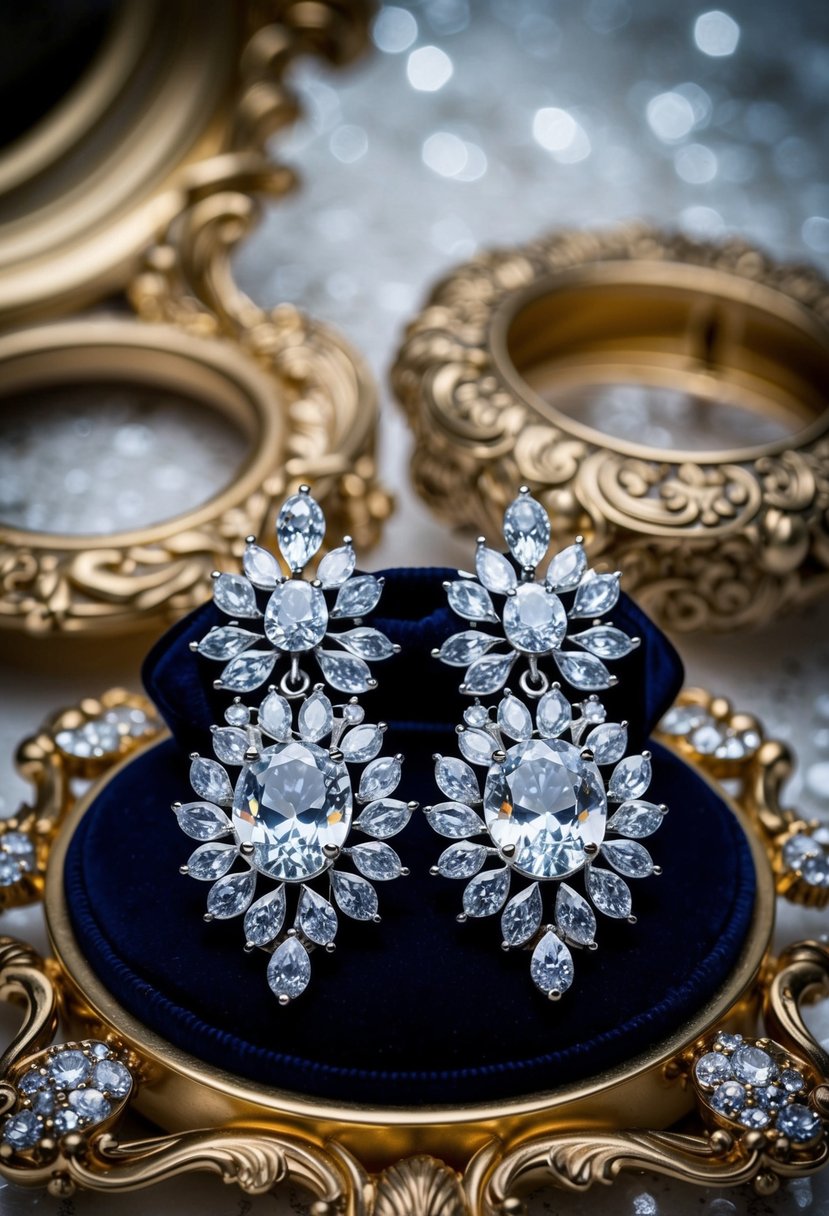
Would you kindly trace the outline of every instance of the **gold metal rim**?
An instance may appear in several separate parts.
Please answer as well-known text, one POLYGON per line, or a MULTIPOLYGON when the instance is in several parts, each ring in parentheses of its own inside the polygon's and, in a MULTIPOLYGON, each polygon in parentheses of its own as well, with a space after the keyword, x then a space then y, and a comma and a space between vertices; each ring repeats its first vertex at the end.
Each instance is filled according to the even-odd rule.
MULTIPOLYGON (((406 1152, 429 1145, 445 1155, 479 1146, 494 1132, 507 1140, 530 1131, 534 1133, 578 1116, 602 1126, 617 1117, 628 1123, 632 1109, 645 1126, 666 1126, 677 1120, 691 1103, 688 1092, 664 1085, 664 1067, 728 1016, 747 1025, 749 997, 769 945, 774 919, 774 881, 765 851, 738 809, 727 799, 749 842, 757 875, 757 896, 752 933, 731 978, 718 997, 649 1052, 602 1075, 552 1093, 532 1094, 510 1101, 463 1106, 380 1107, 358 1104, 332 1103, 266 1087, 208 1066, 148 1029, 115 1001, 89 966, 75 938, 64 896, 63 871, 69 843, 79 822, 101 790, 130 762, 131 757, 117 766, 81 799, 59 833, 50 857, 44 901, 49 937, 64 979, 74 993, 81 1023, 98 1022, 139 1054, 154 1082, 142 1092, 137 1107, 155 1122, 167 1128, 244 1118, 274 1121, 287 1128, 300 1129, 321 1141, 334 1134, 343 1144, 370 1155, 377 1152, 377 1135, 382 1132, 385 1151, 406 1152)), ((697 772, 723 798, 723 792, 698 768, 697 772)))

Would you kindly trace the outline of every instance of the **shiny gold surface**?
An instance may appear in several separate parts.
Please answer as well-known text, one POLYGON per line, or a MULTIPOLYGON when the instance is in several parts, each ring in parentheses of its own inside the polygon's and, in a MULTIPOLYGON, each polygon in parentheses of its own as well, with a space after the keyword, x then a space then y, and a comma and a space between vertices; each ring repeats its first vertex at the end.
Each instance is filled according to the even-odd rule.
POLYGON ((560 232, 528 246, 482 254, 439 283, 424 311, 412 323, 393 370, 393 385, 416 433, 413 473, 418 490, 432 507, 453 523, 493 530, 516 484, 528 482, 550 511, 556 544, 565 545, 581 532, 594 556, 625 571, 627 587, 670 630, 727 629, 760 623, 829 587, 829 284, 812 268, 780 265, 741 241, 704 245, 637 225, 605 233, 560 232), (776 440, 716 451, 665 451, 608 436, 555 407, 556 396, 576 387, 585 393, 616 382, 676 389, 697 401, 736 406, 775 419, 792 432, 776 440))

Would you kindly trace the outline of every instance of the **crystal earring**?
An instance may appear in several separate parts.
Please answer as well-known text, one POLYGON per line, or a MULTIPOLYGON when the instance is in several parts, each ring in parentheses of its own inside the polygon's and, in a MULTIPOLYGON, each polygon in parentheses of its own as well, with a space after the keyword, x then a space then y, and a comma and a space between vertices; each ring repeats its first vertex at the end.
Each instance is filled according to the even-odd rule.
POLYGON ((661 872, 640 840, 657 830, 668 808, 642 800, 652 778, 649 752, 627 757, 627 724, 606 722, 606 710, 596 693, 618 683, 605 664, 629 654, 640 642, 600 619, 617 604, 620 575, 593 573, 580 540, 552 557, 543 580, 536 579, 536 569, 547 553, 552 529, 546 512, 524 486, 504 515, 504 536, 513 561, 478 540, 474 575, 463 573, 446 585, 450 607, 471 626, 449 638, 434 655, 446 664, 467 669, 459 691, 475 698, 457 729, 461 758, 436 756, 435 781, 447 800, 424 810, 436 833, 455 840, 441 855, 432 874, 467 880, 459 921, 501 914, 502 947, 532 949, 530 971, 537 988, 556 1000, 572 985, 574 970, 571 948, 596 948, 596 910, 609 917, 635 922, 628 879, 642 878, 661 872), (589 695, 573 705, 542 667, 552 662, 570 686, 589 695), (543 892, 550 881, 557 884, 552 917, 545 909, 543 892), (519 669, 520 697, 504 687, 511 673, 519 669), (495 715, 479 698, 501 694, 495 715), (590 620, 590 627, 569 633, 572 623, 590 620), (482 794, 475 767, 486 771, 482 794), (600 770, 613 765, 606 780, 600 770))
POLYGON ((392 798, 401 778, 402 755, 380 756, 386 724, 367 724, 357 696, 377 687, 367 663, 390 658, 398 649, 383 633, 360 620, 378 605, 384 580, 355 573, 355 555, 349 538, 322 558, 311 581, 302 572, 322 546, 326 526, 321 508, 305 485, 283 503, 277 519, 277 543, 290 574, 285 578, 275 556, 249 538, 243 560, 244 575, 216 574, 214 603, 230 620, 190 646, 199 655, 224 665, 213 687, 238 694, 224 712, 225 724, 211 727, 215 759, 191 755, 190 781, 199 801, 172 806, 183 832, 200 843, 180 872, 210 883, 205 921, 244 916, 245 950, 259 947, 270 953, 267 981, 282 1005, 302 994, 311 977, 310 954, 316 946, 333 952, 338 925, 337 909, 354 920, 379 922, 377 893, 371 881, 387 881, 408 873, 386 840, 404 829, 417 805, 392 798), (271 684, 256 709, 242 701, 281 670, 279 684, 271 684), (371 838, 364 843, 348 844, 353 829, 371 838), (330 690, 347 696, 343 703, 331 703, 330 690), (269 888, 253 901, 260 878, 269 888), (331 627, 350 620, 351 627, 340 631, 331 627), (314 665, 323 679, 312 685, 314 665), (349 770, 360 767, 358 780, 349 770))

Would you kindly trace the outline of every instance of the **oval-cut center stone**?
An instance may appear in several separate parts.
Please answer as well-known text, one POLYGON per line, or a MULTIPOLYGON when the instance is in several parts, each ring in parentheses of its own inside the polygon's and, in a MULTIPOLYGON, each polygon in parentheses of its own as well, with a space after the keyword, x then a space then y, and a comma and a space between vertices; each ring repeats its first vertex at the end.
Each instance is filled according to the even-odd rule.
POLYGON ((233 821, 240 842, 254 844, 253 862, 258 870, 278 880, 293 882, 307 880, 325 869, 332 859, 324 854, 326 846, 342 847, 348 834, 352 812, 352 791, 345 764, 333 762, 327 751, 313 744, 291 741, 268 748, 240 774, 234 794, 233 821))
POLYGON ((515 851, 507 857, 510 864, 527 876, 544 879, 565 877, 582 867, 586 860, 585 845, 600 845, 604 835, 607 811, 606 793, 596 764, 583 760, 575 747, 560 740, 533 740, 511 747, 502 763, 495 763, 489 768, 484 793, 484 813, 493 842, 501 849, 513 847, 515 851))
POLYGON ((267 605, 264 622, 265 632, 270 641, 279 649, 288 652, 298 652, 310 650, 321 641, 328 627, 328 611, 324 595, 320 589, 301 579, 288 579, 274 590, 267 605))
POLYGON ((567 627, 567 616, 559 597, 535 582, 519 585, 514 595, 508 598, 504 610, 504 627, 507 638, 515 648, 524 652, 539 654, 548 652, 559 644, 565 635, 567 627))

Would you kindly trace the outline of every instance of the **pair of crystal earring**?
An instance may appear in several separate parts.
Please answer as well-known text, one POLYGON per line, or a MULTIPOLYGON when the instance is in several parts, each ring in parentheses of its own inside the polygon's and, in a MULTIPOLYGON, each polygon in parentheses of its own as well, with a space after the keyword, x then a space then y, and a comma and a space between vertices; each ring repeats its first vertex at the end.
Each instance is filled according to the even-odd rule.
MULTIPOLYGON (((245 949, 268 951, 267 982, 282 1005, 298 997, 309 984, 313 949, 334 950, 339 912, 358 921, 379 921, 377 884, 409 874, 388 840, 404 830, 419 804, 396 798, 404 756, 383 754, 385 723, 367 724, 358 696, 377 688, 369 664, 390 658, 401 649, 363 619, 378 607, 384 580, 356 572, 351 539, 322 556, 311 580, 303 573, 323 545, 326 521, 306 486, 284 502, 277 519, 277 544, 291 575, 285 577, 275 555, 248 539, 241 575, 215 575, 214 603, 229 619, 191 647, 200 656, 224 664, 214 687, 236 694, 211 736, 216 759, 192 755, 190 780, 198 801, 172 806, 183 832, 200 843, 180 872, 210 883, 205 921, 243 916, 245 949), (256 709, 245 703, 263 685, 267 690, 256 709), (256 896, 261 878, 269 889, 256 896)), ((450 840, 431 873, 466 882, 459 921, 501 914, 502 947, 531 950, 531 979, 548 998, 558 999, 573 981, 573 949, 596 947, 596 912, 634 922, 627 880, 659 873, 641 839, 656 831, 667 808, 643 800, 651 778, 649 753, 627 756, 627 724, 609 722, 597 693, 617 683, 606 664, 633 651, 639 641, 602 619, 618 602, 619 575, 592 572, 580 541, 553 556, 541 580, 536 573, 550 545, 550 521, 544 508, 523 488, 504 514, 504 536, 512 560, 478 540, 474 574, 463 572, 445 585, 451 609, 469 624, 432 653, 445 664, 465 670, 459 690, 473 699, 457 728, 460 756, 435 756, 435 780, 444 800, 423 809, 434 832, 450 840), (548 674, 549 664, 585 699, 572 703, 548 674), (545 910, 543 891, 555 882, 553 907, 545 910), (504 687, 514 673, 520 696, 504 687)))

